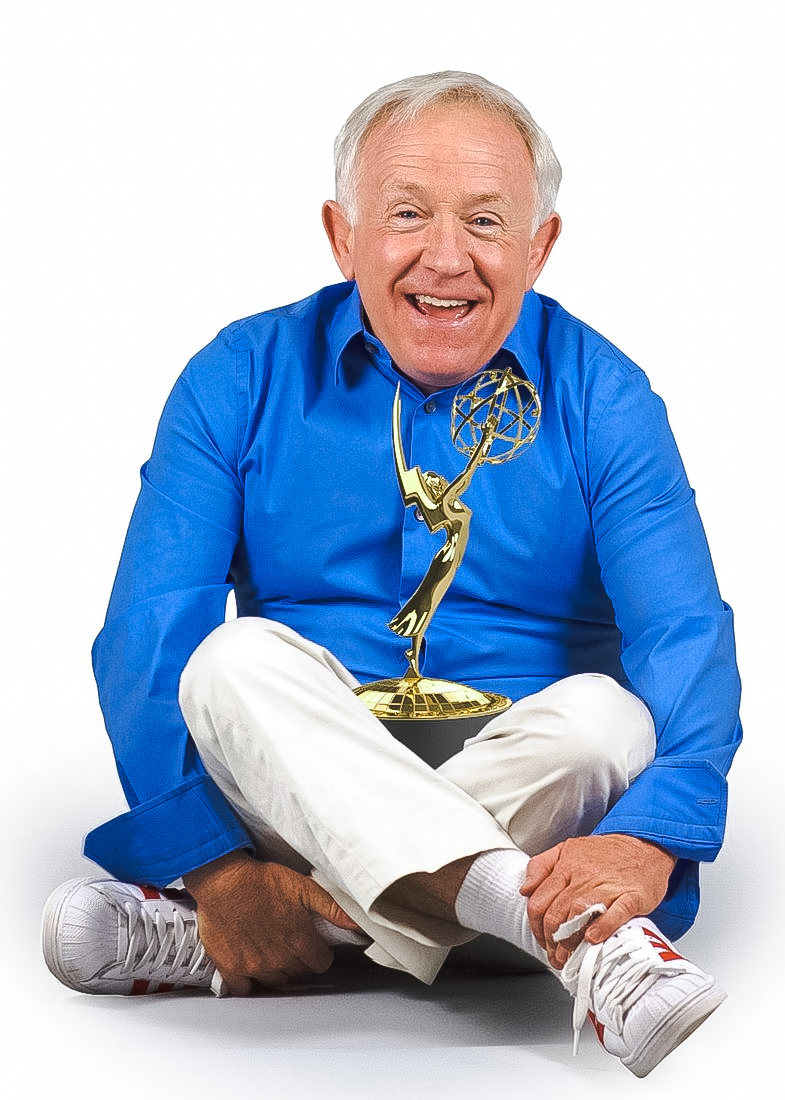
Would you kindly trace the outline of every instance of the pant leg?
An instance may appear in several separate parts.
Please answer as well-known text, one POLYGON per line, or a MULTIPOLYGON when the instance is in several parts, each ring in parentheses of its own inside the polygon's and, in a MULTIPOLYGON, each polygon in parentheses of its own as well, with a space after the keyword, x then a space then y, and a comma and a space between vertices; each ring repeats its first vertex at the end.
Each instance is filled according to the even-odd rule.
MULTIPOLYGON (((394 739, 350 690, 355 681, 332 654, 278 623, 245 617, 220 627, 198 647, 182 676, 180 705, 206 767, 266 856, 302 870, 314 867, 314 876, 376 941, 369 953, 376 961, 406 969, 428 982, 436 974, 450 947, 472 937, 453 925, 412 914, 412 920, 382 910, 376 900, 392 882, 417 871, 433 871, 464 856, 496 848, 521 847, 536 835, 526 823, 550 814, 552 843, 589 828, 591 813, 600 819, 630 779, 629 770, 607 762, 600 746, 573 759, 577 744, 590 745, 589 729, 603 729, 610 709, 613 722, 635 727, 604 741, 639 743, 647 712, 638 701, 605 677, 575 677, 512 706, 436 773, 394 739), (581 813, 563 811, 580 787, 581 813), (536 809, 528 814, 520 799, 533 799, 536 809), (534 734, 528 738, 524 720, 530 720, 534 734), (598 774, 582 780, 585 769, 598 774)), ((639 760, 628 744, 627 755, 639 760)))
POLYGON ((180 706, 206 768, 238 814, 264 855, 290 865, 315 868, 314 876, 376 941, 374 958, 432 980, 451 946, 471 938, 472 934, 448 922, 413 914, 411 925, 399 910, 390 917, 375 903, 394 881, 417 871, 433 871, 467 855, 515 845, 489 812, 451 781, 439 775, 392 736, 351 691, 354 680, 333 655, 280 624, 256 618, 242 618, 218 627, 196 650, 181 677, 180 706))
POLYGON ((509 710, 489 722, 476 736, 466 742, 462 751, 443 764, 439 771, 487 809, 523 851, 532 856, 570 837, 590 834, 638 774, 652 761, 657 743, 651 713, 641 701, 609 677, 598 674, 582 674, 563 679, 533 695, 515 702, 509 710))

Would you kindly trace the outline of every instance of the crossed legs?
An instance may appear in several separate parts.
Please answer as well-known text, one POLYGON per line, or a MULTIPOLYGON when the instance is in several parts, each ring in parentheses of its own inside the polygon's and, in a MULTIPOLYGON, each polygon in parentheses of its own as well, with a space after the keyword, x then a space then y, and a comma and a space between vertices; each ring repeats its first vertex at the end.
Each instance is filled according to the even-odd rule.
POLYGON ((458 925, 453 914, 453 896, 475 855, 503 848, 534 854, 568 837, 588 834, 653 755, 654 737, 649 711, 636 699, 605 676, 573 676, 513 705, 436 772, 393 738, 352 693, 355 681, 332 654, 274 621, 244 617, 216 629, 195 652, 182 676, 180 705, 206 767, 243 822, 264 857, 312 875, 375 941, 368 953, 379 962, 405 969, 430 981, 450 949, 475 935, 458 925))
POLYGON ((683 957, 642 912, 653 910, 664 893, 674 857, 632 836, 587 836, 653 755, 654 739, 649 712, 632 696, 604 676, 571 676, 514 705, 435 771, 392 737, 350 690, 354 681, 333 655, 277 623, 245 618, 219 628, 196 650, 181 679, 181 707, 207 768, 245 823, 262 859, 235 851, 187 874, 188 895, 104 879, 65 882, 51 894, 44 909, 43 946, 48 967, 62 983, 81 992, 133 994, 194 987, 250 993, 254 980, 269 985, 326 969, 332 959, 328 944, 356 934, 352 921, 371 937, 370 958, 430 982, 451 948, 485 932, 548 962, 573 997, 574 1035, 591 1014, 603 1045, 637 1076, 645 1076, 725 999, 714 978, 683 957))

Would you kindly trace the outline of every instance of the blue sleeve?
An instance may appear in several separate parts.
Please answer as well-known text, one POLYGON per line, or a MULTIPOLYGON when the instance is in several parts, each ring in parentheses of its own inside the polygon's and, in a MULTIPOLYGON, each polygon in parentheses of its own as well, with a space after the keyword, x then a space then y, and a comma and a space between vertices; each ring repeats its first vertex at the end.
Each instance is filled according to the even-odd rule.
POLYGON ((142 485, 128 531, 104 626, 93 647, 93 662, 102 710, 130 810, 88 834, 84 852, 118 878, 160 886, 235 848, 252 845, 240 822, 206 773, 189 736, 177 702, 180 674, 190 655, 206 635, 224 621, 232 561, 241 531, 243 492, 237 472, 239 441, 244 430, 243 405, 247 352, 235 350, 224 333, 192 360, 175 386, 162 415, 151 458, 142 469, 142 485))
MULTIPOLYGON (((645 375, 630 365, 609 400, 596 408, 587 435, 590 506, 603 582, 611 599, 622 638, 622 663, 633 690, 646 702, 654 718, 657 737, 656 759, 621 797, 598 827, 598 833, 620 832, 655 841, 684 861, 711 860, 717 855, 723 839, 727 799, 726 775, 741 737, 739 718, 740 685, 736 663, 731 610, 720 597, 702 524, 660 399, 651 392, 645 375)), ((682 866, 676 878, 689 872, 682 866)))

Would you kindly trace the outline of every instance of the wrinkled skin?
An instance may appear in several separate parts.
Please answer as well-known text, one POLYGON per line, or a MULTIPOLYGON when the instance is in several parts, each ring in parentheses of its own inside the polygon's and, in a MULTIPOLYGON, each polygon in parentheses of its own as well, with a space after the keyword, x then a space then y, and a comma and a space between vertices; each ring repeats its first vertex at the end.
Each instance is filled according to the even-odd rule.
POLYGON ((656 844, 620 833, 569 839, 530 859, 521 893, 528 898, 527 910, 532 930, 539 944, 547 950, 550 964, 561 969, 572 951, 584 939, 590 943, 601 943, 633 917, 646 915, 656 908, 665 895, 675 858, 656 844), (596 918, 579 934, 556 945, 552 936, 563 922, 579 914, 595 903, 605 904, 607 912, 596 918))
POLYGON ((325 204, 322 218, 337 262, 346 279, 355 279, 369 323, 399 369, 425 393, 463 381, 485 365, 499 349, 517 321, 524 296, 540 274, 560 230, 560 217, 552 213, 535 232, 536 183, 530 155, 519 133, 508 120, 464 105, 431 108, 409 125, 382 123, 370 133, 361 151, 358 168, 356 213, 353 219, 333 200, 325 204))
POLYGON ((243 852, 233 852, 183 877, 186 887, 196 900, 200 936, 208 954, 215 964, 233 995, 242 996, 250 993, 255 983, 269 987, 278 987, 313 973, 324 973, 334 960, 331 950, 314 929, 312 915, 319 915, 341 928, 357 930, 357 926, 327 893, 311 879, 278 864, 262 862, 243 852))

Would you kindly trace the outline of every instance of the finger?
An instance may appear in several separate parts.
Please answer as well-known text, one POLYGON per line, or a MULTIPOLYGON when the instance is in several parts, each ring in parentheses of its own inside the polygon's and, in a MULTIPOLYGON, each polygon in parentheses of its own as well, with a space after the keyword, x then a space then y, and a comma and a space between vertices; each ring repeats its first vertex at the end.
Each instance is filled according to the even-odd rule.
POLYGON ((254 979, 256 983, 264 988, 277 989, 282 988, 288 985, 292 979, 292 976, 283 970, 271 970, 267 971, 262 971, 254 975, 254 979))
POLYGON ((540 886, 551 873, 558 861, 562 845, 558 845, 530 859, 528 863, 525 878, 520 888, 520 893, 524 896, 530 897, 533 892, 540 886))
POLYGON ((568 959, 584 938, 583 931, 574 934, 568 939, 557 942, 553 941, 549 941, 548 946, 549 957, 557 969, 561 969, 568 959))
POLYGON ((237 997, 243 997, 247 996, 252 992, 253 984, 250 978, 244 976, 229 974, 222 972, 222 976, 231 995, 237 997))
POLYGON ((556 941, 556 934, 569 919, 589 907, 581 900, 570 901, 569 891, 564 891, 555 901, 545 915, 543 922, 544 945, 549 954, 549 961, 560 969, 584 937, 584 928, 577 929, 569 938, 556 941))
POLYGON ((569 948, 566 943, 560 943, 548 952, 549 962, 554 969, 561 970, 568 960, 575 947, 569 948))
POLYGON ((582 928, 566 939, 556 940, 554 935, 551 949, 551 945, 549 942, 549 955, 552 959, 552 963, 557 969, 561 969, 575 950, 586 938, 587 925, 582 928))
POLYGON ((528 898, 527 913, 531 929, 538 943, 546 949, 551 936, 560 922, 568 916, 570 903, 569 896, 565 894, 569 886, 569 880, 561 870, 555 869, 528 898), (550 926, 546 926, 546 920, 550 920, 550 926))
POLYGON ((306 879, 303 886, 303 903, 310 912, 321 916, 338 927, 354 931, 363 931, 360 927, 338 904, 329 893, 311 879, 306 879))
POLYGON ((542 918, 542 929, 543 939, 540 944, 547 950, 549 963, 559 970, 584 938, 586 929, 597 916, 598 912, 604 912, 605 906, 601 903, 589 903, 583 895, 577 893, 576 888, 568 883, 554 898, 542 918))
POLYGON ((636 915, 641 915, 634 894, 624 894, 613 902, 608 908, 606 913, 596 919, 586 931, 584 937, 588 943, 596 944, 604 941, 636 915))
POLYGON ((297 954, 292 953, 285 961, 281 961, 268 968, 261 969, 253 974, 254 980, 264 987, 279 988, 302 979, 310 977, 314 974, 324 973, 329 967, 334 959, 332 953, 327 948, 326 957, 320 952, 310 953, 307 946, 302 948, 297 948, 297 954))
POLYGON ((335 955, 326 943, 312 928, 308 934, 297 938, 293 946, 299 961, 310 973, 324 973, 331 967, 335 955))
MULTIPOLYGON (((561 923, 556 925, 552 934, 554 943, 561 943, 577 936, 581 940, 589 924, 606 911, 605 902, 587 902, 583 895, 574 890, 570 894, 571 899, 570 912, 561 923)), ((593 894, 597 893, 598 888, 593 888, 593 894)))

